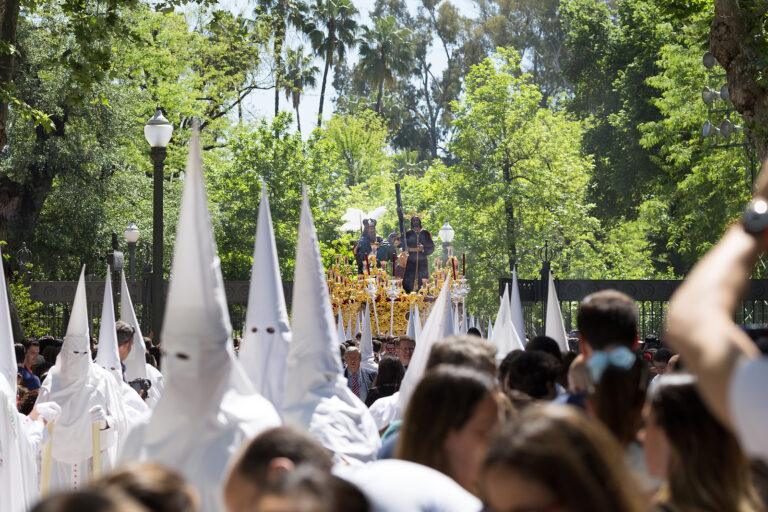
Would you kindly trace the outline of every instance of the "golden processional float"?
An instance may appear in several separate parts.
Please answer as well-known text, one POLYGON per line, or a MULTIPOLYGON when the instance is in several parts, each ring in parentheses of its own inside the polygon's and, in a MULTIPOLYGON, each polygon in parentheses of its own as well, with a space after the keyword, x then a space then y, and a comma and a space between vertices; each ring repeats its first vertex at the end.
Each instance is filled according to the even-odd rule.
POLYGON ((433 271, 429 279, 423 279, 419 290, 407 294, 402 286, 402 279, 394 277, 388 270, 393 264, 386 262, 379 264, 374 254, 370 254, 366 260, 363 273, 358 275, 356 263, 346 256, 337 256, 333 265, 327 270, 327 281, 334 314, 336 319, 341 311, 344 330, 350 338, 362 330, 360 322, 365 310, 366 303, 370 303, 370 321, 373 335, 402 336, 406 334, 409 316, 414 307, 418 307, 421 319, 425 321, 444 281, 450 276, 451 297, 456 313, 455 317, 461 321, 465 300, 470 290, 470 286, 464 276, 466 269, 466 258, 462 255, 461 265, 456 257, 450 256, 443 265, 439 257, 434 260, 433 271))

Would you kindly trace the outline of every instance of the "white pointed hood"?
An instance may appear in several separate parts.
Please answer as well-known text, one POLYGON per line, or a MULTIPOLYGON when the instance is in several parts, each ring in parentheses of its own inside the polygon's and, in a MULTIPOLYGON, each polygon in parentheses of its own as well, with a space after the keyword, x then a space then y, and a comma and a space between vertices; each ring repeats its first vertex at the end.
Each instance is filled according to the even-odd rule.
POLYGON ((0 250, 0 374, 6 379, 13 401, 10 403, 15 403, 17 386, 17 363, 15 357, 14 341, 11 323, 9 300, 3 264, 2 263, 2 253, 0 250))
POLYGON ((423 328, 420 318, 420 311, 417 304, 414 307, 413 315, 414 319, 414 334, 413 339, 418 342, 422 332, 423 328))
POLYGON ((415 340, 415 331, 414 312, 415 306, 412 306, 409 311, 409 315, 408 322, 406 330, 406 336, 411 338, 415 340))
POLYGON ((526 338, 525 323, 517 275, 515 269, 513 273, 511 289, 511 303, 510 307, 511 311, 511 319, 514 327, 521 342, 525 344, 526 338))
MULTIPOLYGON (((207 428, 206 434, 214 430, 209 424, 216 424, 220 415, 225 394, 232 392, 246 394, 253 389, 235 358, 231 336, 231 328, 223 282, 210 219, 202 169, 202 162, 198 130, 193 130, 190 142, 190 150, 180 211, 161 339, 166 356, 164 360, 165 389, 152 417, 147 433, 147 442, 167 445, 169 458, 173 460, 184 457, 183 441, 187 436, 179 436, 179 429, 184 429, 188 435, 193 434, 197 427, 207 428)), ((263 408, 265 416, 276 414, 266 401, 263 408)), ((236 412, 228 411, 232 422, 242 421, 236 412)))
POLYGON ((269 400, 278 408, 283 401, 285 368, 291 337, 291 333, 284 295, 266 186, 262 180, 262 190, 259 208, 248 304, 243 338, 239 354, 241 362, 257 392, 269 400))
POLYGON ((130 352, 124 363, 126 367, 125 378, 127 382, 131 382, 137 379, 147 379, 146 362, 146 348, 145 344, 138 320, 136 316, 125 275, 124 271, 121 271, 121 295, 120 316, 122 321, 127 323, 134 328, 133 344, 130 352))
POLYGON ((339 341, 339 343, 344 343, 348 338, 344 326, 343 311, 340 305, 338 312, 337 319, 337 330, 339 341))
POLYGON ((286 385, 283 414, 286 421, 307 430, 338 457, 349 460, 369 461, 374 459, 380 446, 380 438, 374 421, 364 404, 352 393, 343 377, 336 332, 324 270, 321 260, 316 232, 306 193, 302 202, 296 255, 292 310, 293 334, 286 371, 286 385))
POLYGON ((363 324, 360 342, 361 360, 361 367, 377 371, 378 367, 374 357, 372 333, 370 318, 370 306, 367 301, 364 312, 363 324))
POLYGON ((60 368, 59 376, 64 385, 86 380, 88 369, 91 360, 89 323, 85 283, 84 265, 79 278, 66 332, 60 353, 55 364, 60 368))
POLYGON ((154 409, 150 422, 127 444, 123 457, 124 461, 139 459, 159 462, 180 472, 200 494, 202 511, 223 510, 222 486, 231 458, 247 440, 265 429, 280 424, 280 419, 273 405, 255 392, 242 367, 235 357, 224 287, 209 214, 203 175, 199 131, 194 127, 190 140, 190 150, 178 223, 161 341, 166 355, 163 360, 165 383, 162 396, 154 409))
POLYGON ((401 412, 406 410, 408 402, 415 389, 425 372, 427 360, 433 345, 437 342, 454 334, 453 323, 453 316, 451 308, 450 293, 451 282, 448 276, 444 282, 416 344, 414 352, 401 384, 399 396, 399 407, 401 412))
POLYGON ((497 359, 502 360, 511 350, 523 350, 524 347, 518 336, 512 323, 509 295, 509 289, 505 286, 503 295, 501 299, 499 308, 496 319, 493 326, 493 333, 490 340, 497 348, 497 359))
POLYGON ((555 340, 560 348, 561 352, 568 352, 568 348, 567 337, 557 294, 552 274, 550 271, 548 278, 548 287, 545 322, 545 335, 555 340))
POLYGON ((95 362, 113 376, 120 385, 123 381, 122 368, 119 356, 118 345, 115 323, 114 306, 112 290, 111 273, 110 267, 107 265, 102 310, 100 322, 98 348, 95 362))

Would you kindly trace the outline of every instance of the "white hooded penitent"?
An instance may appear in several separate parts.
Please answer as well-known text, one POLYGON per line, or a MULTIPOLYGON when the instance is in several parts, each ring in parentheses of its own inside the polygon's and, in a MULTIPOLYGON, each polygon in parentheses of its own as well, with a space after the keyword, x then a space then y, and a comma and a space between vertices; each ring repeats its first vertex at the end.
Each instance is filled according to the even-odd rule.
POLYGON ((509 295, 509 289, 505 286, 504 290, 495 322, 493 326, 493 333, 490 341, 497 347, 497 360, 502 360, 511 350, 524 350, 524 347, 517 334, 512 322, 509 295))
POLYGON ((526 336, 524 316, 516 271, 514 269, 513 274, 511 288, 511 303, 510 307, 511 311, 511 317, 513 325, 518 335, 519 340, 524 344, 526 341, 526 336))
POLYGON ((344 343, 348 338, 344 326, 343 312, 341 307, 339 307, 337 318, 337 330, 339 341, 339 343, 344 343))
POLYGON ((287 422, 307 430, 341 460, 366 462, 374 459, 381 443, 375 423, 367 408, 350 390, 342 373, 337 334, 315 228, 306 193, 302 202, 296 255, 292 311, 293 335, 286 371, 286 384, 283 415, 287 422))
POLYGON ((378 365, 375 361, 373 346, 372 331, 370 319, 370 306, 368 302, 366 302, 364 313, 362 330, 360 342, 361 360, 361 367, 371 370, 378 371, 378 365))
POLYGON ((284 392, 284 373, 291 337, 288 315, 284 295, 266 185, 262 182, 261 193, 254 250, 247 312, 242 343, 239 354, 240 361, 256 391, 275 405, 278 410, 281 406, 284 392))
POLYGON ((27 512, 39 498, 39 484, 36 460, 38 446, 42 431, 42 423, 34 422, 16 411, 16 399, 17 385, 16 381, 17 369, 15 358, 14 343, 5 276, 0 252, 0 412, 0 503, 10 512, 27 512))
POLYGON ((567 338, 559 302, 553 278, 551 271, 548 276, 548 287, 546 311, 545 324, 545 335, 555 340, 563 353, 568 352, 568 347, 567 338))
POLYGON ((41 490, 45 492, 56 489, 78 489, 95 474, 113 467, 120 447, 130 428, 122 397, 122 392, 113 375, 91 361, 91 357, 84 268, 80 275, 63 344, 55 365, 49 372, 40 389, 38 402, 55 401, 61 408, 62 414, 52 427, 48 442, 43 451, 41 475, 41 490))
POLYGON ((399 404, 400 412, 403 413, 412 394, 424 374, 428 357, 433 345, 443 339, 455 334, 453 322, 453 317, 450 299, 450 277, 444 281, 440 292, 433 306, 422 332, 419 336, 414 352, 401 384, 399 395, 399 404))
POLYGON ((154 408, 158 403, 164 388, 164 378, 160 371, 146 362, 146 347, 139 323, 134 310, 129 290, 124 271, 121 271, 121 303, 120 318, 134 328, 133 345, 130 353, 124 362, 126 367, 125 374, 125 380, 129 383, 137 379, 148 379, 151 384, 146 401, 149 408, 154 408))
POLYGON ((201 511, 208 512, 223 510, 222 485, 230 459, 242 444, 262 430, 279 424, 280 420, 273 406, 254 391, 234 355, 230 324, 219 260, 214 241, 203 177, 199 133, 197 129, 193 130, 180 212, 161 340, 166 354, 162 362, 167 386, 146 427, 135 430, 126 447, 124 459, 152 460, 177 470, 196 488, 201 498, 201 511))
POLYGON ((118 346, 117 335, 115 327, 115 320, 110 267, 107 266, 100 324, 98 348, 95 362, 106 371, 112 374, 118 384, 123 384, 122 368, 119 355, 118 346))

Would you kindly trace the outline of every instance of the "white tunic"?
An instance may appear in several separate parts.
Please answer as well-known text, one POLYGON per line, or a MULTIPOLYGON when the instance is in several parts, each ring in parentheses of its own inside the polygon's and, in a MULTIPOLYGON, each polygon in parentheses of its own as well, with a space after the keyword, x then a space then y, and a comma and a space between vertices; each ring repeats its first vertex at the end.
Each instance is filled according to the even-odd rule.
POLYGON ((42 422, 32 420, 17 412, 15 398, 4 376, 0 373, 0 509, 9 512, 26 512, 39 499, 37 463, 36 459, 42 437, 42 422))

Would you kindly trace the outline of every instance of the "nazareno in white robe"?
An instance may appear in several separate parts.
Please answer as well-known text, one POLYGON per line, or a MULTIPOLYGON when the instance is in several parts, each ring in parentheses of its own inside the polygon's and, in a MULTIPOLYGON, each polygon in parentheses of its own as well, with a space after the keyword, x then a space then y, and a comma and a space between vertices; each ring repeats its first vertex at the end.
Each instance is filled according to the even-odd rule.
POLYGON ((26 512, 39 499, 37 457, 43 434, 43 422, 33 421, 16 410, 15 394, 4 376, 0 372, 0 510, 11 512, 26 512))
POLYGON ((73 380, 63 376, 60 364, 62 358, 66 356, 63 349, 56 364, 51 370, 40 388, 38 402, 53 401, 63 409, 61 415, 49 428, 50 436, 42 448, 41 465, 41 490, 43 494, 56 490, 78 489, 92 479, 94 447, 90 409, 97 405, 103 407, 109 419, 109 428, 99 429, 99 455, 102 473, 114 467, 121 444, 128 432, 128 422, 124 404, 123 391, 115 382, 111 374, 91 361, 89 353, 70 355, 84 360, 76 362, 82 374, 73 380))

